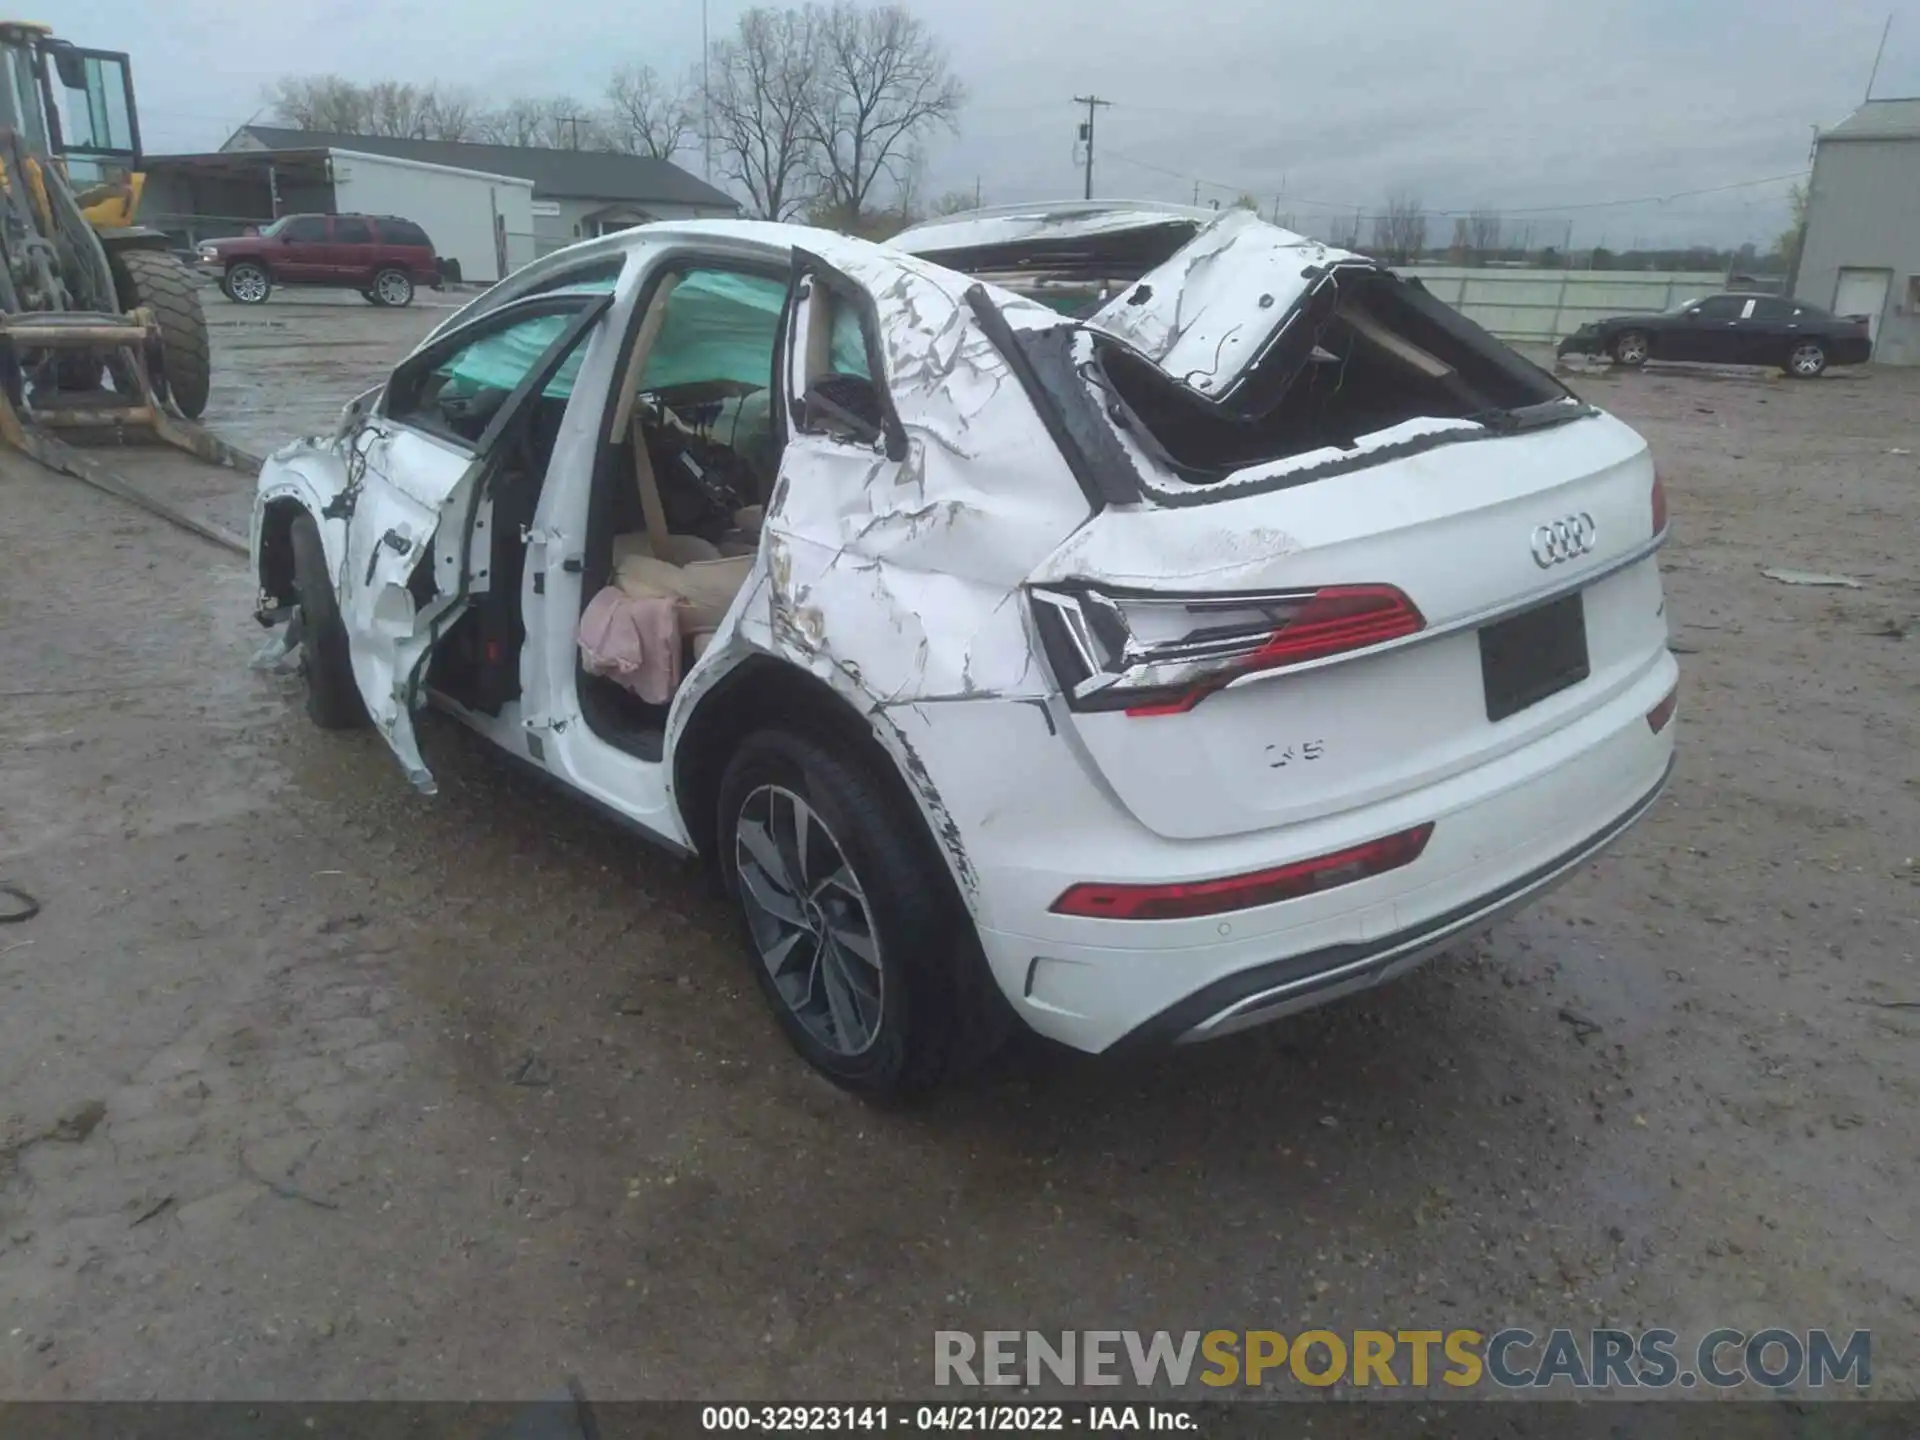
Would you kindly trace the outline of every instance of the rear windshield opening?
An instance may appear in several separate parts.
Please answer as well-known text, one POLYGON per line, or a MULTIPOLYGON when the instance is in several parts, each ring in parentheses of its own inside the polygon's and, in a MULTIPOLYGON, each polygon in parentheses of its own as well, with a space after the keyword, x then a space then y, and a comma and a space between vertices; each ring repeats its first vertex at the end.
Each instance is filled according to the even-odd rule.
POLYGON ((1267 354, 1223 403, 1211 403, 1117 342, 1097 346, 1105 379, 1148 440, 1183 478, 1202 484, 1243 468, 1327 447, 1352 449, 1360 438, 1417 418, 1472 418, 1496 422, 1508 412, 1564 399, 1568 392, 1548 376, 1427 295, 1381 271, 1350 269, 1337 272, 1282 332, 1267 354))

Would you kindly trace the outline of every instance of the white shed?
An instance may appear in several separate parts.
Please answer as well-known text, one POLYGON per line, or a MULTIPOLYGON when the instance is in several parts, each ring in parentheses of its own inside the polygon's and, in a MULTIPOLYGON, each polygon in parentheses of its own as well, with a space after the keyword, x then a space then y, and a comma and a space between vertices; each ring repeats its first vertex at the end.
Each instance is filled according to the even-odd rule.
POLYGON ((438 255, 458 261, 463 281, 491 283, 532 259, 532 180, 336 148, 330 153, 335 212, 395 216, 416 222, 428 233, 438 255))

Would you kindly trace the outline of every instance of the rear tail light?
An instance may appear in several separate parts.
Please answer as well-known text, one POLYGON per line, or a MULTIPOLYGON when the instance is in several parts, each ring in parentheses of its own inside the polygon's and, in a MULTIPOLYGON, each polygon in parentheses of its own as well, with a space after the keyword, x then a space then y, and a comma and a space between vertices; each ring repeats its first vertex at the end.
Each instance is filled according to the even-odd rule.
POLYGON ((1677 707, 1677 684, 1647 715, 1647 722, 1654 733, 1658 734, 1663 731, 1675 715, 1677 707))
POLYGON ((1653 482, 1651 496, 1652 532, 1653 536, 1659 536, 1667 529, 1669 520, 1667 500, 1662 479, 1656 471, 1653 482))
POLYGON ((1110 591, 1080 584, 1033 590, 1033 609, 1042 642, 1070 707, 1084 711, 1123 710, 1132 717, 1185 713, 1211 693, 1254 675, 1310 665, 1361 652, 1420 633, 1426 621, 1406 594, 1388 585, 1333 586, 1312 590, 1227 594, 1177 594, 1110 591))
POLYGON ((1421 855, 1435 827, 1429 823, 1364 844, 1293 864, 1222 879, 1162 884, 1079 883, 1064 891, 1051 908, 1054 913, 1089 918, 1148 920, 1193 918, 1258 907, 1328 890, 1409 865, 1421 855))

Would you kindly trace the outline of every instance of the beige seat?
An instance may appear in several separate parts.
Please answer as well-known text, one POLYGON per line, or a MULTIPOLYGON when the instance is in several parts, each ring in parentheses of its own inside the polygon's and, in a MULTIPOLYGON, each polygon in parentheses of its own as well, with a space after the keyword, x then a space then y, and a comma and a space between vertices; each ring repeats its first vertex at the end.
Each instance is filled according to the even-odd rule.
POLYGON ((740 588, 745 584, 754 563, 754 546, 746 545, 743 553, 723 555, 718 547, 703 538, 671 534, 638 415, 634 417, 631 437, 636 477, 646 529, 616 536, 613 545, 614 584, 635 598, 671 597, 677 599, 682 633, 691 643, 696 656, 702 653, 740 588))
POLYGON ((614 585, 635 598, 676 598, 681 630, 697 656, 704 652, 722 618, 751 572, 764 511, 759 506, 743 508, 734 518, 740 534, 718 546, 700 537, 671 533, 636 402, 638 377, 664 323, 667 302, 678 280, 670 275, 652 301, 631 357, 627 392, 613 425, 627 424, 645 530, 616 535, 613 544, 614 585))

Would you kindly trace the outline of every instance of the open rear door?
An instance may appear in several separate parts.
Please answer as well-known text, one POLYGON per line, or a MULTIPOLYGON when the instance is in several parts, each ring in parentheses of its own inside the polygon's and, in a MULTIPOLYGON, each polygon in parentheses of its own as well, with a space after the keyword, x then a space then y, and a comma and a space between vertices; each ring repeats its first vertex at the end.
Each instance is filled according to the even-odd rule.
POLYGON ((584 337, 609 308, 611 295, 570 293, 541 296, 503 307, 439 338, 398 367, 375 414, 340 443, 350 448, 350 485, 330 513, 346 515, 347 531, 343 565, 336 582, 355 680, 373 720, 416 787, 431 794, 435 785, 420 756, 411 721, 432 650, 477 595, 487 592, 492 538, 487 520, 492 476, 513 457, 537 396, 565 401, 584 337))

